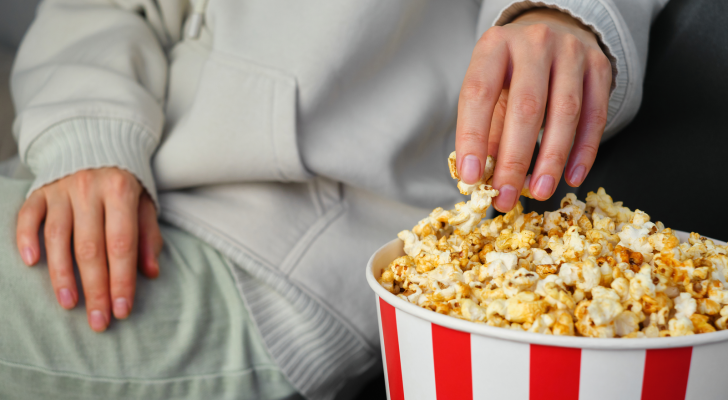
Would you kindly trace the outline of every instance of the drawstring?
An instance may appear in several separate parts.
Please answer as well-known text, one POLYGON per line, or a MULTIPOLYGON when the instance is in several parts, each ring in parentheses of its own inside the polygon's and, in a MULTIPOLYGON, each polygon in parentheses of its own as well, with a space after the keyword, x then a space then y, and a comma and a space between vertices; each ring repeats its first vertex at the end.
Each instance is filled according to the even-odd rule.
POLYGON ((191 39, 195 39, 199 36, 201 28, 203 23, 205 10, 208 0, 196 0, 194 4, 193 14, 191 15, 187 32, 187 37, 191 39))

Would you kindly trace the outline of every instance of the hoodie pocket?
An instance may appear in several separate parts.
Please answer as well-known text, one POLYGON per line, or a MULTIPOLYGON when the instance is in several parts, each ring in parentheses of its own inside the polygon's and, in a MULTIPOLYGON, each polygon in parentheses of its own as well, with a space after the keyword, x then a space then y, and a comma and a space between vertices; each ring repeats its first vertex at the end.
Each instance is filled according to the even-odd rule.
POLYGON ((212 184, 257 181, 302 181, 311 177, 302 162, 297 144, 296 127, 296 80, 292 75, 231 56, 213 52, 203 66, 198 86, 188 113, 178 121, 165 138, 154 159, 155 174, 161 189, 172 189, 212 184))

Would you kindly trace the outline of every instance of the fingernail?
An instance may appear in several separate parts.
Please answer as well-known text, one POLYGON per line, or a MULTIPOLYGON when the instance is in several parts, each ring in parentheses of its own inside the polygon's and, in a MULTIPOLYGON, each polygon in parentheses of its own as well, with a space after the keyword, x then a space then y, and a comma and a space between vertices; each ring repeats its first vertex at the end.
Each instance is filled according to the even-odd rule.
POLYGON ((32 265, 33 264, 34 254, 33 250, 29 247, 25 247, 22 252, 22 256, 24 263, 28 266, 32 265))
POLYGON ((114 302, 113 308, 114 314, 116 318, 123 319, 127 317, 129 313, 129 305, 128 301, 124 298, 117 298, 114 302))
POLYGON ((100 310, 95 310, 90 313, 89 318, 89 322, 90 326, 93 330, 97 332, 101 332, 105 330, 107 326, 108 322, 107 318, 105 316, 100 310))
POLYGON ((482 172, 480 160, 476 156, 472 155, 467 155, 463 160, 461 170, 461 179, 466 183, 475 183, 480 179, 482 172))
POLYGON ((571 183, 576 186, 580 185, 583 181, 585 177, 586 172, 586 168, 582 165, 579 165, 573 169, 571 178, 571 183))
POLYGON ((513 208, 518 197, 518 192, 513 186, 509 185, 504 185, 499 189, 499 195, 495 199, 495 205, 498 210, 502 212, 506 212, 511 210, 513 208))
POLYGON ((62 307, 66 309, 72 309, 74 306, 74 300, 72 295, 69 289, 65 288, 63 288, 58 291, 58 300, 62 307))
POLYGON ((549 175, 542 175, 537 181, 534 190, 534 195, 542 199, 546 199, 546 198, 550 197, 553 191, 555 181, 553 177, 549 175))

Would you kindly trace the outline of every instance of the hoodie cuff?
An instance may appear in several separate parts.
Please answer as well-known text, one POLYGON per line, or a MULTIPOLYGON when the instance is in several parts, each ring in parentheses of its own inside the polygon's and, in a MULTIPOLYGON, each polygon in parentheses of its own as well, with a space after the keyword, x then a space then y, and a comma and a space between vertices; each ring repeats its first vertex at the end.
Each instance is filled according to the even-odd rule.
POLYGON ((601 0, 555 0, 535 1, 526 0, 514 2, 502 9, 492 26, 501 26, 507 24, 524 12, 533 8, 549 8, 558 10, 568 14, 590 28, 595 33, 600 45, 612 66, 612 80, 610 100, 609 99, 607 131, 624 104, 628 93, 629 85, 629 74, 626 56, 628 46, 620 31, 626 28, 619 25, 620 18, 617 9, 608 8, 601 0))
POLYGON ((28 192, 28 196, 38 188, 81 170, 108 167, 115 167, 128 171, 134 175, 152 198, 159 211, 159 207, 154 180, 150 164, 151 157, 157 145, 157 141, 148 129, 139 124, 124 120, 92 118, 78 118, 59 123, 49 128, 32 143, 24 158, 35 175, 35 179, 28 192))

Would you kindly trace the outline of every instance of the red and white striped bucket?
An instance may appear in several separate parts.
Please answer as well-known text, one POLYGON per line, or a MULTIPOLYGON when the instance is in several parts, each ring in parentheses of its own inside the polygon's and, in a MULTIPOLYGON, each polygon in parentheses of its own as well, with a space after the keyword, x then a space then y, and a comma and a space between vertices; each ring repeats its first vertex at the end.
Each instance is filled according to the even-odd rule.
MULTIPOLYGON (((398 298, 381 287, 375 279, 392 260, 404 254, 401 241, 397 238, 379 249, 370 259, 367 269, 367 282, 376 293, 383 361, 389 400, 457 400, 476 399, 587 400, 596 399, 691 400, 728 399, 728 331, 672 338, 638 339, 603 339, 555 336, 515 331, 473 323, 432 312, 398 298)), ((687 235, 679 231, 680 240, 687 240, 687 235)))

